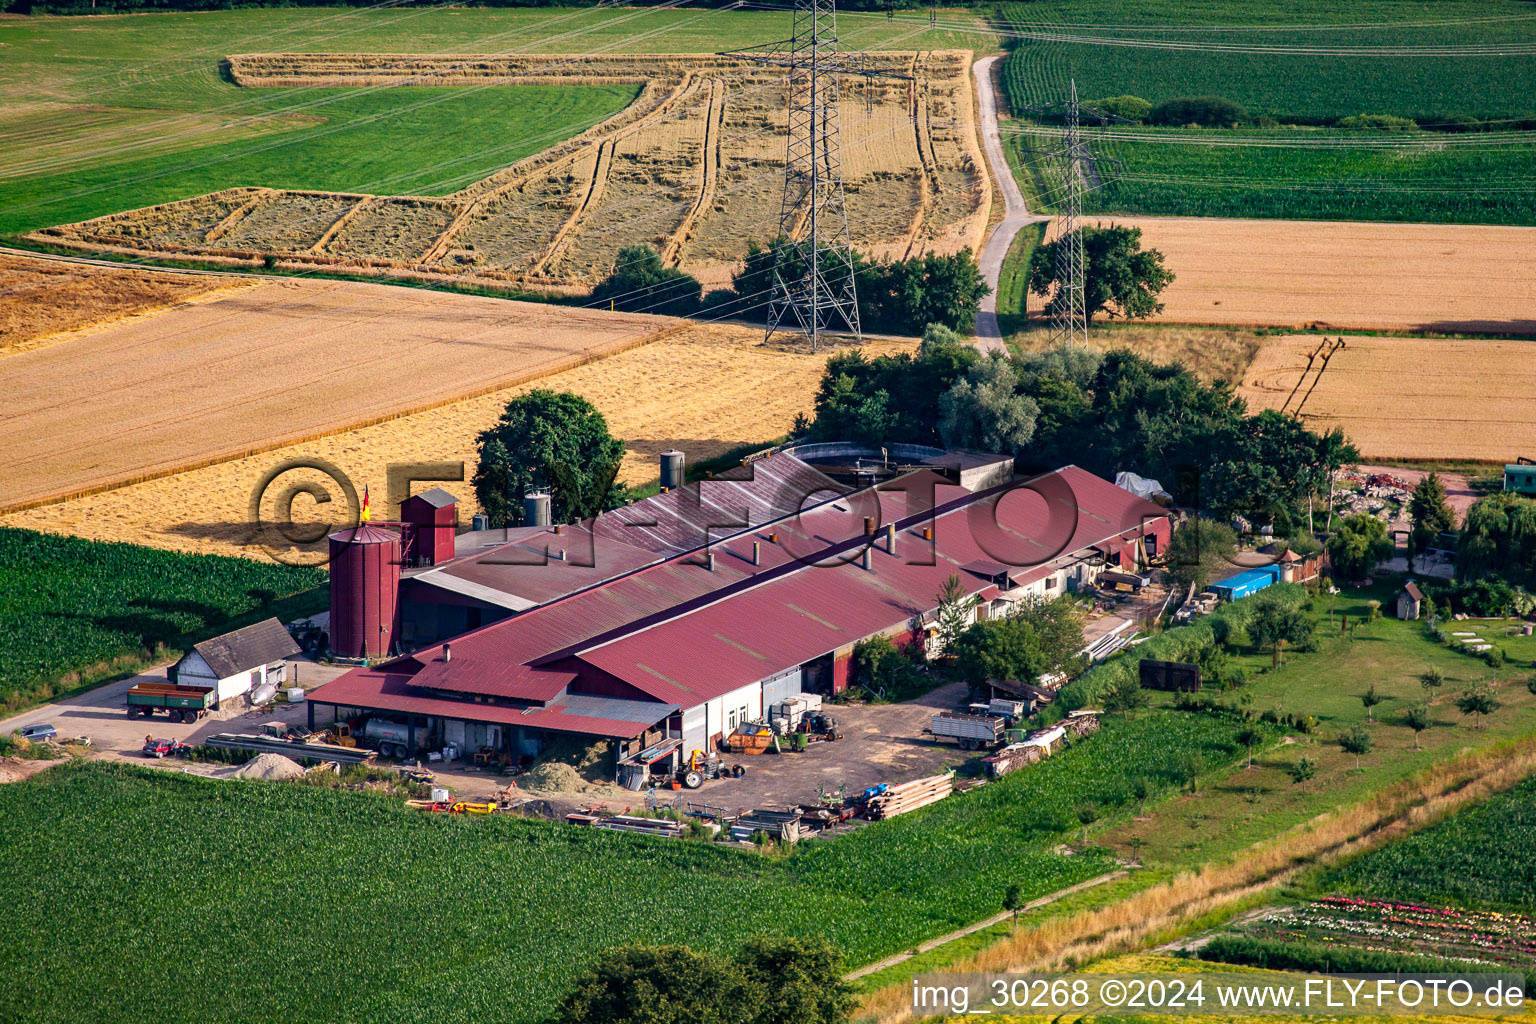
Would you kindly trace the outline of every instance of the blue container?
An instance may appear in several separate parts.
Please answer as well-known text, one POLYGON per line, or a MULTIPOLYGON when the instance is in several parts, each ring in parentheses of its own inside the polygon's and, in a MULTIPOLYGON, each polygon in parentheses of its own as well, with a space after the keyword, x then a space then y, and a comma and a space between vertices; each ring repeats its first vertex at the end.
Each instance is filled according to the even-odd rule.
POLYGON ((1281 570, 1277 565, 1246 570, 1210 585, 1209 589, 1219 597, 1225 600, 1237 600, 1257 592, 1280 580, 1281 570))

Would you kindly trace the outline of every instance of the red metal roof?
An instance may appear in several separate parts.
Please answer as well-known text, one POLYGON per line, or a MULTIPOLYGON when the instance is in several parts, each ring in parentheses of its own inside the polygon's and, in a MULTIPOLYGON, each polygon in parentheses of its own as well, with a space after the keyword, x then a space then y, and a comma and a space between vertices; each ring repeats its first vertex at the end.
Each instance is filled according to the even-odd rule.
POLYGON ((1016 488, 958 506, 934 519, 933 558, 923 558, 927 546, 911 522, 903 523, 895 556, 885 552, 883 542, 873 547, 872 569, 864 570, 857 561, 824 568, 806 566, 699 609, 581 652, 580 660, 628 682, 656 698, 688 706, 712 698, 919 617, 935 607, 936 595, 948 576, 958 574, 967 593, 983 592, 990 582, 955 569, 1006 557, 1023 583, 1049 575, 1051 561, 1141 527, 1143 522, 1167 516, 1162 509, 1073 466, 1037 480, 1033 488, 1016 488))
MULTIPOLYGON (((1012 578, 1023 583, 1048 575, 1052 561, 1134 531, 1147 521, 1166 518, 1165 510, 1074 466, 1029 481, 972 494, 927 471, 890 481, 874 491, 856 492, 795 517, 715 543, 713 569, 704 566, 700 552, 679 555, 451 640, 453 660, 417 684, 449 691, 546 701, 557 677, 536 666, 578 653, 582 661, 628 682, 662 702, 691 706, 910 620, 933 608, 938 588, 959 568, 982 561, 1008 564, 1012 578), (896 556, 886 553, 888 530, 878 525, 873 537, 864 536, 864 517, 897 526, 896 556), (872 547, 873 571, 859 566, 864 547, 872 547), (922 538, 922 527, 932 524, 933 540, 922 538)), ((421 671, 427 660, 405 658, 386 666, 403 679, 421 671)), ((370 670, 357 670, 316 691, 314 699, 337 702, 329 689, 370 670)), ((966 591, 980 592, 991 582, 960 572, 966 591)))
POLYGON ((650 723, 590 716, 560 705, 529 708, 446 699, 425 694, 413 685, 412 675, 377 668, 366 668, 352 671, 311 693, 309 700, 334 705, 502 724, 538 729, 629 739, 640 735, 671 712, 671 706, 657 703, 657 716, 650 723))

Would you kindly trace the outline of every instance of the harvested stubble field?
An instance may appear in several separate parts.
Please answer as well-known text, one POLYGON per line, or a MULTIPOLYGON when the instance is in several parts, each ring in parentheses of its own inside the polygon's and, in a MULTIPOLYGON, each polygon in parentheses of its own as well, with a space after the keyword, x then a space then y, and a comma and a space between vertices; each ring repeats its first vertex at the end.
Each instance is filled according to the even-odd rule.
POLYGON ((1253 408, 1295 409, 1314 430, 1339 425, 1367 458, 1469 459, 1505 462, 1520 454, 1536 452, 1536 342, 1515 340, 1441 339, 1348 336, 1319 373, 1323 353, 1312 359, 1322 339, 1312 336, 1266 339, 1252 363, 1239 391, 1253 408))
POLYGON ((1351 330, 1536 335, 1536 228, 1486 226, 1160 218, 1101 218, 1097 223, 1140 227, 1144 246, 1162 251, 1176 278, 1163 295, 1165 310, 1156 320, 1172 323, 1351 330))
POLYGON ((234 278, 179 275, 83 265, 0 253, 0 355, 7 355, 51 344, 76 332, 156 311, 175 304, 208 301, 235 290, 251 287, 253 283, 234 278))
MULTIPOLYGON (((361 54, 244 54, 227 59, 230 79, 246 88, 449 87, 559 85, 640 86, 636 101, 598 125, 441 198, 240 188, 33 232, 31 239, 92 250, 221 259, 251 264, 271 254, 292 265, 340 266, 371 273, 443 276, 552 288, 588 286, 608 273, 621 247, 649 243, 669 261, 712 282, 721 280, 754 240, 765 241, 776 231, 783 170, 785 74, 730 58, 704 55, 473 56, 361 54)), ((954 251, 980 243, 991 189, 974 133, 968 50, 880 54, 881 63, 913 76, 912 82, 845 83, 840 107, 850 222, 855 245, 878 256, 954 251)))
MULTIPOLYGON (((508 400, 534 387, 575 392, 591 400, 604 414, 614 435, 628 442, 620 480, 631 485, 655 479, 657 453, 676 446, 697 462, 743 445, 769 442, 785 434, 796 412, 809 412, 827 356, 810 354, 805 345, 762 345, 760 331, 722 325, 696 325, 678 333, 532 382, 354 430, 215 465, 0 517, 0 524, 104 540, 124 540, 193 553, 260 555, 261 542, 276 538, 254 536, 246 513, 252 492, 266 471, 290 459, 322 457, 348 475, 360 493, 365 481, 374 495, 384 496, 388 462, 464 462, 466 476, 473 473, 476 435, 493 423, 508 400)), ((316 508, 305 499, 294 505, 295 520, 335 522, 345 503, 316 508)), ((320 483, 339 500, 337 485, 316 472, 294 471, 277 481, 281 487, 304 481, 320 483)), ((467 482, 442 485, 462 499, 459 514, 464 521, 478 509, 467 482)), ((910 343, 882 342, 864 346, 869 356, 913 350, 910 343)), ((272 509, 263 505, 263 519, 270 521, 272 509)))
POLYGON ((391 286, 297 279, 269 281, 198 304, 104 328, 72 340, 0 359, 0 392, 8 399, 1 419, 7 436, 8 456, 0 470, 0 508, 11 508, 105 488, 273 448, 530 380, 651 339, 681 322, 665 318, 584 310, 391 286))

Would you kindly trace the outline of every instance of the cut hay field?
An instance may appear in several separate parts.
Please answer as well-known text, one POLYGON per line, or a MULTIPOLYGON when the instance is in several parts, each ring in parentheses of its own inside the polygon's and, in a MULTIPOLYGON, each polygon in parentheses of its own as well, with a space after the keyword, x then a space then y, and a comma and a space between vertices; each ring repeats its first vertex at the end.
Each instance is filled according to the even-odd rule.
MULTIPOLYGON (((322 457, 348 475, 360 493, 365 482, 375 496, 386 494, 386 465, 391 462, 464 462, 466 476, 473 474, 476 435, 494 422, 508 400, 534 387, 574 392, 588 398, 603 412, 614 435, 628 442, 620 481, 637 485, 655 479, 657 453, 675 446, 693 461, 710 458, 744 445, 765 444, 785 435, 795 414, 810 411, 827 355, 812 355, 802 346, 763 346, 758 330, 702 325, 532 382, 354 430, 183 473, 0 517, 0 524, 101 540, 121 540, 188 552, 262 556, 261 543, 278 544, 275 537, 255 535, 248 521, 250 495, 268 469, 292 459, 322 457)), ((306 499, 293 506, 296 520, 338 522, 345 503, 316 507, 306 499)), ((338 486, 319 473, 294 470, 279 479, 280 486, 306 481, 318 483, 339 500, 338 486)), ((478 509, 467 482, 443 484, 461 499, 460 516, 464 521, 478 509)), ((865 347, 870 355, 911 351, 909 343, 873 343, 865 347)), ((310 546, 283 544, 284 555, 312 550, 310 546)), ((270 521, 270 502, 262 509, 270 521)))
POLYGON ((1267 338, 1251 364, 1239 390, 1253 408, 1296 410, 1313 430, 1340 426, 1367 459, 1461 459, 1507 462, 1519 455, 1536 453, 1536 341, 1344 336, 1344 344, 1324 364, 1318 336, 1267 338))
MULTIPOLYGON (((611 117, 635 98, 635 85, 471 85, 397 89, 241 88, 221 64, 228 55, 254 52, 496 54, 717 52, 776 40, 788 34, 787 13, 712 9, 507 9, 374 6, 370 8, 259 9, 82 17, 0 17, 0 233, 19 233, 240 186, 424 195, 449 193, 611 117)), ((953 12, 939 29, 889 21, 881 15, 844 15, 841 39, 865 49, 992 47, 997 39, 972 12, 953 12)))
POLYGON ((270 280, 208 301, 105 327, 83 336, 0 359, 0 393, 7 397, 0 419, 7 436, 7 458, 0 470, 0 508, 14 508, 243 455, 533 379, 647 340, 679 323, 665 318, 566 308, 389 286, 315 280, 270 280))
POLYGON ((1102 218, 1097 223, 1136 226, 1143 230, 1143 245, 1161 250, 1176 278, 1162 296, 1166 309, 1156 320, 1167 323, 1349 330, 1536 335, 1536 228, 1405 224, 1158 218, 1102 218))
POLYGON ((76 332, 190 302, 206 302, 232 291, 251 287, 253 282, 232 278, 180 275, 92 266, 18 256, 0 253, 0 356, 48 345, 76 332))
MULTIPOLYGON (((260 188, 256 177, 236 188, 32 232, 29 241, 88 250, 257 265, 263 260, 294 268, 346 268, 349 272, 504 283, 543 290, 589 286, 609 273, 621 248, 642 243, 707 281, 721 281, 754 241, 766 241, 776 228, 783 174, 784 73, 729 58, 698 55, 450 55, 255 53, 229 56, 228 77, 247 91, 341 89, 375 97, 398 89, 630 87, 638 92, 634 102, 593 128, 526 157, 443 196, 260 188)), ((840 106, 850 224, 854 243, 873 255, 907 256, 928 251, 948 253, 979 245, 991 190, 973 130, 969 50, 881 54, 879 61, 913 80, 845 84, 840 106)))

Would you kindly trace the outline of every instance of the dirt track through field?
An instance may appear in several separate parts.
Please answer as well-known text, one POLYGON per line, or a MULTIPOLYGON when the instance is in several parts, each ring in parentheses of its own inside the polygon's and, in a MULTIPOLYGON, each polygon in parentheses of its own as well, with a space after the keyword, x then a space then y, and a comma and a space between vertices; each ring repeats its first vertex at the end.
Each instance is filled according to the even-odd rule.
POLYGON ((236 457, 521 383, 642 342, 680 323, 669 319, 526 303, 389 286, 313 280, 270 281, 208 301, 107 327, 67 341, 0 360, 0 391, 7 399, 0 416, 9 454, 0 470, 0 508, 11 509, 236 457))
POLYGON ((1254 410, 1290 406, 1314 430, 1340 426, 1366 458, 1474 459, 1507 462, 1524 453, 1536 456, 1536 341, 1345 336, 1320 349, 1316 335, 1265 339, 1244 376, 1240 393, 1254 410), (1324 370, 1322 360, 1331 351, 1324 370))
POLYGON ((1098 223, 1141 227, 1144 246, 1161 250, 1176 278, 1164 294, 1163 322, 1352 330, 1388 330, 1536 335, 1536 228, 1487 226, 1173 218, 1098 218, 1098 223))

